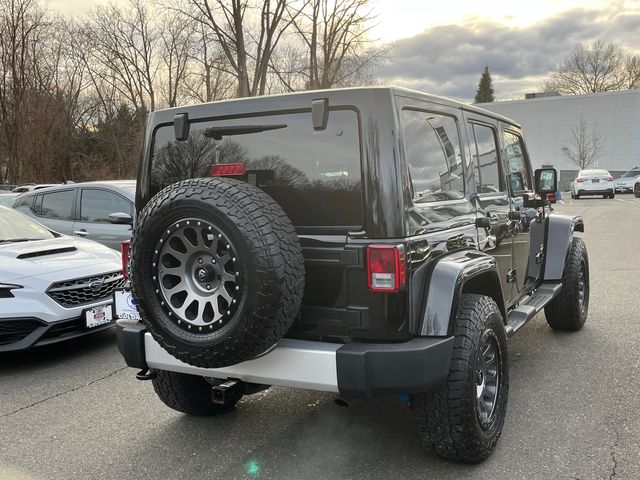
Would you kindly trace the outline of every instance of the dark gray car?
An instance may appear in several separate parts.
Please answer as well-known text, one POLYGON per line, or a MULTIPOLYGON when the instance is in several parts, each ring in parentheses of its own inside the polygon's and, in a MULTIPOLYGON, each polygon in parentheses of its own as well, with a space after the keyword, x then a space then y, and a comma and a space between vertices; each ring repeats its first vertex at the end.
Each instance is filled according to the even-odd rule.
POLYGON ((24 194, 16 200, 14 207, 23 213, 36 219, 51 229, 64 234, 78 236, 96 241, 119 251, 121 241, 130 239, 135 189, 135 180, 118 180, 116 181, 86 182, 47 188, 42 191, 35 191, 24 194))

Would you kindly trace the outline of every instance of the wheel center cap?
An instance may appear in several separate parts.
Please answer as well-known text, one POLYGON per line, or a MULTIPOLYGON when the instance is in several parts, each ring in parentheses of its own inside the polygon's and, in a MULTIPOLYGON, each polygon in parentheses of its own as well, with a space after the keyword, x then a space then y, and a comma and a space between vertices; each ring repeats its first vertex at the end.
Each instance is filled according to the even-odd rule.
POLYGON ((199 283, 204 283, 212 281, 215 277, 215 273, 213 270, 206 267, 198 267, 195 272, 195 277, 199 283))
POLYGON ((199 269, 197 274, 199 282, 204 282, 207 280, 208 276, 208 275, 205 269, 204 268, 200 268, 202 269, 199 269))

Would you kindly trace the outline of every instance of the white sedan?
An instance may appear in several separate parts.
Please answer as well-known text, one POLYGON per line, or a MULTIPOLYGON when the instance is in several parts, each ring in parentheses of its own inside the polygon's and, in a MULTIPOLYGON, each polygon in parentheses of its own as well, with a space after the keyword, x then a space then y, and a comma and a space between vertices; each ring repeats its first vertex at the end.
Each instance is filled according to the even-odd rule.
POLYGON ((602 195, 603 198, 609 198, 613 199, 615 195, 614 179, 608 171, 603 169, 586 169, 580 171, 577 178, 571 184, 571 198, 578 199, 582 196, 595 195, 602 195))
POLYGON ((0 352, 18 351, 62 341, 105 329, 113 326, 112 297, 114 291, 124 286, 125 281, 121 271, 121 258, 117 252, 93 241, 70 237, 53 232, 37 222, 10 208, 0 206, 0 352))

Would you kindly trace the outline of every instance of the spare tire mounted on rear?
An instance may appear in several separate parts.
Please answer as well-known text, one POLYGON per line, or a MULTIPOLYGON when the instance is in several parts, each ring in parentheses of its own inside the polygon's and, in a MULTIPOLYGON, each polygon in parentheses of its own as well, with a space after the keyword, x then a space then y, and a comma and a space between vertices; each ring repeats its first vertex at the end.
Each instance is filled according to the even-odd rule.
POLYGON ((180 182, 164 188, 145 206, 138 218, 132 240, 131 270, 132 288, 138 302, 143 321, 155 339, 170 353, 180 360, 196 366, 212 368, 230 365, 250 359, 267 351, 287 332, 299 310, 304 286, 304 267, 301 249, 293 226, 280 206, 266 193, 247 183, 225 178, 207 178, 180 182))

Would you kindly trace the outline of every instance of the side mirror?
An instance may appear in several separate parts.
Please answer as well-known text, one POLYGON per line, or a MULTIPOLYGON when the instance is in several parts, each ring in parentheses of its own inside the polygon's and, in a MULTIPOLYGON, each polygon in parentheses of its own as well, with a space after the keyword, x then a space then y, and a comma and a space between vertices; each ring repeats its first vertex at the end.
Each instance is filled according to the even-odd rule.
POLYGON ((552 168, 544 168, 535 170, 535 192, 543 197, 549 193, 555 193, 557 190, 557 171, 552 168))
POLYGON ((133 221, 133 220, 132 216, 126 213, 122 212, 116 212, 109 215, 109 222, 113 224, 119 224, 132 225, 133 221))

